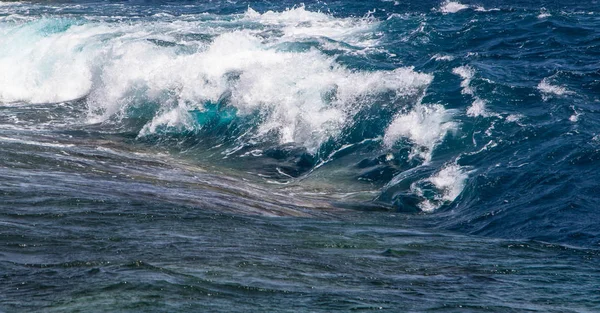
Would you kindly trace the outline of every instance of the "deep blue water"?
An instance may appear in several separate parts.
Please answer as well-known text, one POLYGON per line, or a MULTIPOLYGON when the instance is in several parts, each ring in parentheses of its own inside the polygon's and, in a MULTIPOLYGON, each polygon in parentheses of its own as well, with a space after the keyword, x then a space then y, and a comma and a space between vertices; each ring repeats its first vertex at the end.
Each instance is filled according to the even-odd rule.
POLYGON ((481 312, 600 312, 600 3, 596 1, 304 1, 233 1, 60 1, 0 2, 0 312, 212 311, 275 312, 323 312, 359 310, 481 312))

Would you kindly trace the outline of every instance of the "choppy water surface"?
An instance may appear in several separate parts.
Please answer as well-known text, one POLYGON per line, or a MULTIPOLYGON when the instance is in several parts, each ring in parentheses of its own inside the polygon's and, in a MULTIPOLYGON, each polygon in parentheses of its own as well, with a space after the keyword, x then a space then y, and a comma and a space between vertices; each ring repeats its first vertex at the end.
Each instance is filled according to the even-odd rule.
POLYGON ((294 3, 290 1, 225 1, 205 2, 113 1, 0 2, 0 311, 133 311, 176 311, 321 312, 362 310, 488 312, 591 312, 600 310, 600 173, 597 168, 600 156, 600 6, 597 2, 539 1, 446 2, 428 1, 343 1, 294 3))

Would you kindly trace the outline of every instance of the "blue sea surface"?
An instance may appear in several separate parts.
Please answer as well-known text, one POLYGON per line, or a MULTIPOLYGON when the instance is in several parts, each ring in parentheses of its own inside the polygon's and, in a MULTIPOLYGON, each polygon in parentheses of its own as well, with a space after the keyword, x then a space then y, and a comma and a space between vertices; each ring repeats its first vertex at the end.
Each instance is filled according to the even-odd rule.
POLYGON ((490 1, 376 0, 362 1, 131 1, 0 1, 0 312, 340 312, 355 311, 428 312, 600 312, 600 1, 490 1))

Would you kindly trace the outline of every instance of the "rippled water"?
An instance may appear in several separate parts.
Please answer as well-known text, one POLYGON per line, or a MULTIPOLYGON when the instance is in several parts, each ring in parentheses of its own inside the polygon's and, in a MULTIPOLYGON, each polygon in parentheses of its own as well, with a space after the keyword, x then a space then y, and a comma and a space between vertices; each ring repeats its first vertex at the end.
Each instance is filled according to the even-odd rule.
POLYGON ((600 310, 600 221, 599 198, 600 123, 596 106, 600 103, 600 5, 596 2, 539 1, 446 2, 428 1, 343 1, 294 3, 290 1, 220 1, 204 3, 155 1, 101 2, 84 1, 0 2, 0 246, 0 311, 182 311, 321 312, 362 310, 488 312, 590 312, 600 310))

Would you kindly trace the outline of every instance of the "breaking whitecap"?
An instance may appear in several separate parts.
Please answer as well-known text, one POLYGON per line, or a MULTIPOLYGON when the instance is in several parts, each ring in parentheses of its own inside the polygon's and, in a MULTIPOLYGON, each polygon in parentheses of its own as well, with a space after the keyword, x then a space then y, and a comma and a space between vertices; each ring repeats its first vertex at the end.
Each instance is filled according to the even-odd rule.
POLYGON ((411 185, 411 190, 416 194, 424 198, 424 200, 418 204, 419 208, 425 212, 432 212, 441 207, 442 205, 450 203, 456 199, 463 191, 468 174, 463 168, 455 164, 451 164, 444 167, 434 175, 426 179, 421 180, 411 185))
POLYGON ((448 0, 442 3, 439 9, 439 11, 445 14, 453 13, 457 13, 458 12, 469 8, 469 6, 458 2, 448 0))

